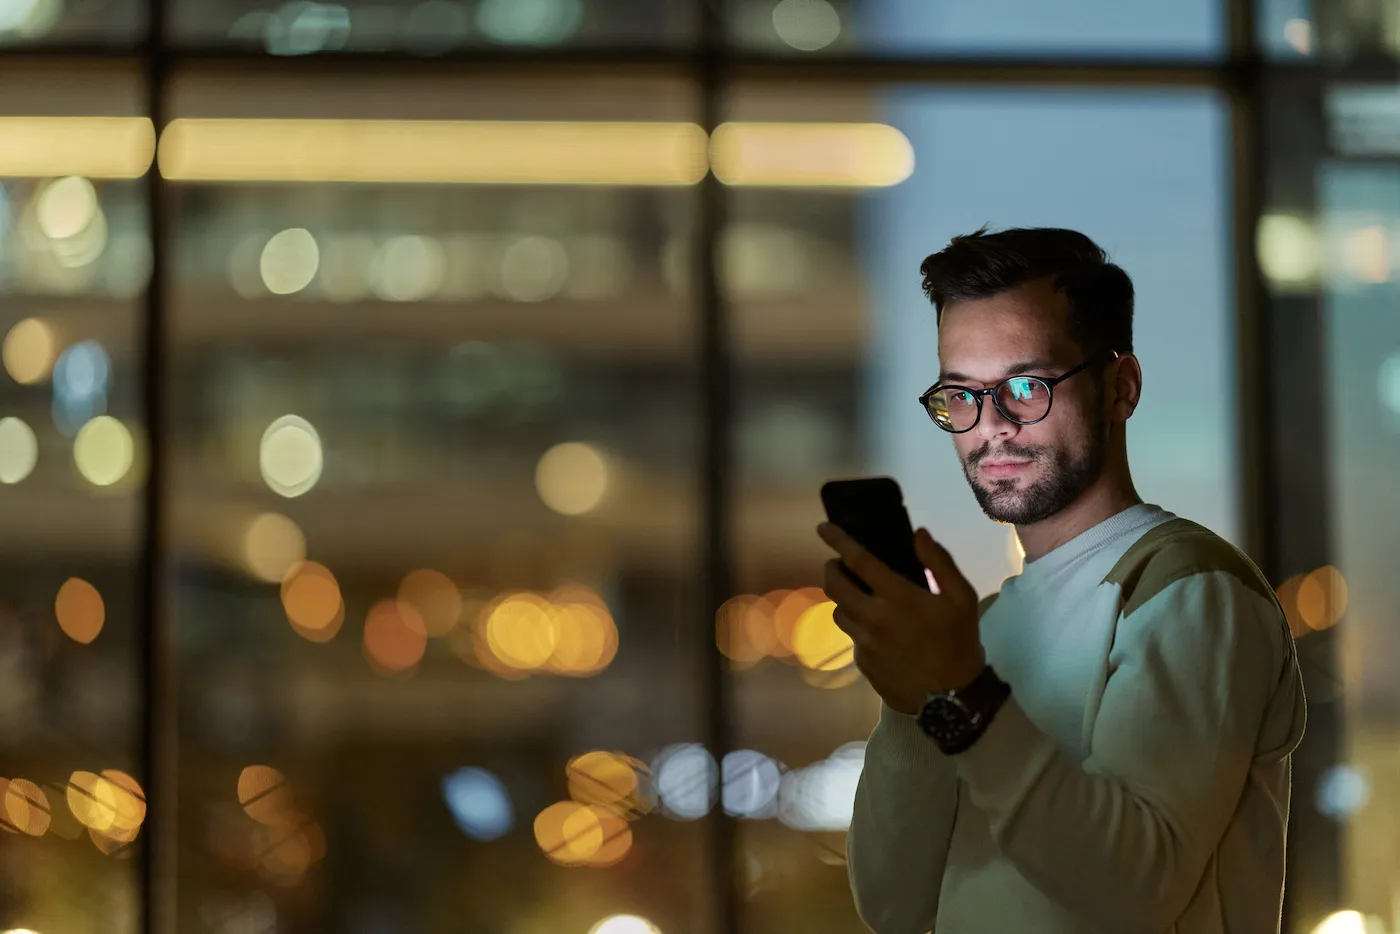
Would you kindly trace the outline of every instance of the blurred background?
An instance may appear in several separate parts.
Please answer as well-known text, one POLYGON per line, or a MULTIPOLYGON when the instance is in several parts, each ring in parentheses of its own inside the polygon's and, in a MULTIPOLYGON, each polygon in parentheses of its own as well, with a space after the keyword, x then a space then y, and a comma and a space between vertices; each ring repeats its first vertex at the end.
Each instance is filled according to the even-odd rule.
POLYGON ((944 437, 915 403, 937 374, 936 329, 916 272, 922 257, 981 224, 1075 226, 1099 241, 1135 279, 1146 392, 1129 436, 1140 493, 1244 547, 1277 586, 1299 642, 1310 703, 1308 734, 1295 759, 1285 932, 1400 934, 1400 575, 1395 574, 1400 472, 1400 5, 1392 0, 116 0, 0 0, 0 931, 46 934, 437 934, 744 934, 861 931, 846 884, 843 843, 866 737, 879 711, 820 592, 819 486, 827 478, 887 472, 984 594, 1021 568, 1015 538, 980 515, 944 437))

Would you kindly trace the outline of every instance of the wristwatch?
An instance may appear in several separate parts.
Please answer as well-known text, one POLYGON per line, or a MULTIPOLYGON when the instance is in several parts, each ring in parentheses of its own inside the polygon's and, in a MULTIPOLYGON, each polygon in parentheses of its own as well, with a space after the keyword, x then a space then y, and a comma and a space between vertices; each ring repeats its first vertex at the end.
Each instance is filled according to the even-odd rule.
POLYGON ((945 754, 952 755, 960 753, 971 747, 983 733, 1011 692, 1010 685, 1000 679, 989 663, 971 683, 962 688, 929 694, 918 716, 919 725, 937 744, 945 754))

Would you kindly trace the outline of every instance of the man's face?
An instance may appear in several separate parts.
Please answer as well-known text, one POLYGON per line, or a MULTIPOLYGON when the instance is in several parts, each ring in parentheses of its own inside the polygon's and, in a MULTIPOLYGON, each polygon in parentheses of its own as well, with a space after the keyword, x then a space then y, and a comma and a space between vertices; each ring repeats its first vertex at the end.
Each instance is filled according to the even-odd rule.
MULTIPOLYGON (((981 508, 992 520, 1026 526, 1050 518, 1073 503, 1101 474, 1107 459, 1109 424, 1101 403, 1100 368, 1091 368, 1054 387, 1050 416, 1032 425, 1020 425, 1003 417, 989 397, 983 397, 981 419, 971 431, 952 435, 964 472, 981 508)), ((939 330, 940 381, 982 389, 1016 374, 1054 378, 1083 362, 1085 352, 1066 336, 1067 303, 1046 278, 990 298, 958 302, 945 307, 939 330)))

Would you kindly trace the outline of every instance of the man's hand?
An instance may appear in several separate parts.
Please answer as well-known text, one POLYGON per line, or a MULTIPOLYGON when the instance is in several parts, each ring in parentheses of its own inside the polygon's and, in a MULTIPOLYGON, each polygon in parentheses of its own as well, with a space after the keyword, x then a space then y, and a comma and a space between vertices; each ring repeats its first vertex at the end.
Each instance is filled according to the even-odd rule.
POLYGON ((917 715, 929 693, 964 687, 982 671, 986 658, 980 640, 976 591, 957 568, 950 555, 922 527, 915 535, 915 551, 921 562, 932 572, 940 592, 936 594, 898 574, 835 525, 822 522, 817 533, 841 558, 826 561, 823 590, 837 605, 834 622, 853 639, 855 663, 879 695, 894 711, 917 715), (866 583, 873 592, 865 595, 841 568, 843 560, 852 573, 866 583))

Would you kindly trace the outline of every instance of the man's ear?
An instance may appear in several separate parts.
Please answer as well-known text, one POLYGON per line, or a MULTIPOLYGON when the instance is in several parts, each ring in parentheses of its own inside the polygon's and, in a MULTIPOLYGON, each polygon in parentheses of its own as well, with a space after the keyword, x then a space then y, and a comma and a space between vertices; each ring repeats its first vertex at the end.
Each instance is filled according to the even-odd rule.
POLYGON ((1132 416, 1140 399, 1142 386, 1142 370, 1137 357, 1132 354, 1124 354, 1113 364, 1112 387, 1110 415, 1113 420, 1125 422, 1132 416))

